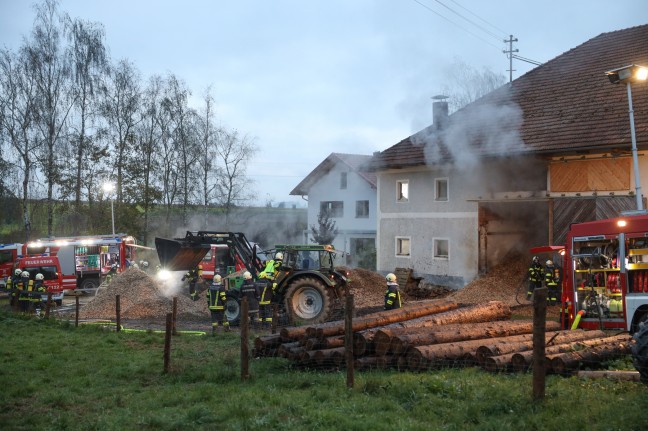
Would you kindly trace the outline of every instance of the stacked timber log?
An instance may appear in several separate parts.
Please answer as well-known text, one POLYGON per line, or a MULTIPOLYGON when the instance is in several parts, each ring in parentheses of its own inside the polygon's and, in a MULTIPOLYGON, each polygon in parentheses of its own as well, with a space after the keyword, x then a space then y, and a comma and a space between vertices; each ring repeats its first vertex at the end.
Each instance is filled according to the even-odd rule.
MULTIPOLYGON (((480 366, 488 371, 525 371, 531 367, 533 322, 529 320, 511 320, 510 306, 498 301, 462 306, 448 299, 439 299, 409 305, 399 310, 382 311, 353 320, 353 345, 354 365, 355 369, 388 368, 418 371, 446 366, 480 366)), ((338 369, 346 365, 346 355, 343 320, 306 327, 284 328, 279 334, 256 337, 254 352, 256 356, 279 356, 287 358, 299 365, 324 369, 338 369)), ((561 374, 576 372, 582 363, 592 365, 628 353, 631 339, 627 333, 608 337, 603 331, 561 330, 558 322, 548 321, 546 325, 546 370, 561 374)))

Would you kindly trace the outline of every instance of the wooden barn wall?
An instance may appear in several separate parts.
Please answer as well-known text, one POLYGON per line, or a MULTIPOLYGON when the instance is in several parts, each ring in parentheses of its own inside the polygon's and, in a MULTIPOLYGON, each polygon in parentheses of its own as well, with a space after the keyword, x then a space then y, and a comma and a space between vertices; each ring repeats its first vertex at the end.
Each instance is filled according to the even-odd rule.
POLYGON ((618 158, 616 159, 604 159, 580 161, 570 161, 566 163, 553 163, 549 165, 549 174, 550 188, 551 192, 575 192, 604 191, 618 191, 630 189, 631 169, 631 160, 628 158, 618 158))
POLYGON ((626 196, 620 197, 565 198, 555 199, 553 206, 553 217, 554 233, 553 244, 557 245, 564 244, 567 232, 571 224, 574 223, 617 217, 624 211, 632 210, 636 209, 636 201, 634 197, 626 196))

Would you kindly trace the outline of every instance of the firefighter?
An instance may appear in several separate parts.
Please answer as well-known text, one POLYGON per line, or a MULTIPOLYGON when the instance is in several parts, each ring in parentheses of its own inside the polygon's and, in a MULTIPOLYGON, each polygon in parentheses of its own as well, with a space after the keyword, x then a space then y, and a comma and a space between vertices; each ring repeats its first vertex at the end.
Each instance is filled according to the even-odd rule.
POLYGON ((196 289, 196 284, 202 280, 202 265, 197 266, 199 267, 193 269, 187 273, 182 277, 182 281, 189 280, 189 292, 190 296, 193 301, 197 301, 199 298, 196 289))
POLYGON ((20 310, 24 312, 29 312, 29 308, 31 301, 30 292, 33 288, 33 280, 30 280, 30 273, 27 271, 22 271, 20 281, 18 282, 17 287, 20 291, 18 299, 19 305, 20 310))
POLYGON ((529 302, 531 300, 534 290, 538 288, 542 287, 543 275, 543 268, 539 261, 539 257, 533 256, 532 263, 528 270, 529 285, 526 298, 529 302))
POLYGON ((562 274, 562 270, 559 266, 555 265, 551 260, 547 260, 545 268, 544 273, 545 286, 547 287, 547 293, 548 305, 552 306, 557 304, 560 298, 561 290, 562 274))
POLYGON ((276 286, 277 288, 276 278, 282 266, 283 260, 283 252, 277 252, 274 259, 268 261, 264 270, 260 275, 259 278, 264 279, 265 285, 260 296, 259 306, 260 310, 260 319, 264 325, 272 325, 272 303, 276 301, 276 286))
POLYGON ((117 263, 113 263, 109 271, 106 275, 106 283, 109 285, 113 277, 117 272, 118 267, 117 263))
POLYGON ((35 280, 33 286, 33 291, 31 301, 31 305, 36 315, 40 317, 42 306, 42 295, 47 292, 47 288, 44 283, 44 275, 41 273, 36 273, 35 280))
POLYGON ((21 278, 22 270, 18 268, 16 268, 13 276, 8 279, 5 287, 8 292, 10 299, 10 305, 13 309, 17 304, 18 293, 12 290, 16 289, 21 278))
POLYGON ((207 290, 207 301, 211 316, 212 335, 215 335, 219 326, 223 326, 224 331, 228 332, 230 330, 229 323, 225 317, 226 292, 222 282, 222 278, 219 274, 215 274, 212 283, 207 290))
MULTIPOLYGON (((248 302, 248 310, 250 322, 253 325, 260 321, 259 316, 259 292, 257 286, 254 282, 252 275, 249 271, 244 271, 244 281, 242 285, 240 290, 241 296, 247 298, 248 302)), ((243 318, 245 317, 241 316, 243 318)))
POLYGON ((385 310, 397 309, 402 307, 402 304, 399 286, 397 280, 396 275, 390 272, 386 277, 387 284, 387 288, 385 294, 385 304, 384 306, 385 310))

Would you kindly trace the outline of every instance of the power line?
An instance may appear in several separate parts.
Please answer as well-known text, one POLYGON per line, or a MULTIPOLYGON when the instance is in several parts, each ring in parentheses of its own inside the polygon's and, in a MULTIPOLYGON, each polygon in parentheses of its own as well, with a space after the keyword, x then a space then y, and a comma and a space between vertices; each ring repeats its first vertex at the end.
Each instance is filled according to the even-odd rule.
POLYGON ((432 9, 428 6, 422 3, 418 0, 412 0, 429 11, 434 14, 456 26, 468 33, 481 40, 485 43, 493 47, 498 50, 501 49, 480 36, 466 29, 460 25, 444 16, 436 11, 432 9))
POLYGON ((439 0, 435 0, 435 1, 461 18, 468 22, 472 24, 497 40, 501 40, 501 36, 497 35, 479 24, 461 14, 445 4, 439 0))
POLYGON ((544 63, 533 60, 517 55, 514 54, 513 57, 514 58, 531 64, 538 65, 538 66, 543 64, 544 63))
POLYGON ((454 0, 450 0, 450 1, 466 11, 467 12, 474 16, 481 21, 488 25, 497 30, 502 34, 506 34, 507 32, 501 29, 487 21, 471 11, 454 0))

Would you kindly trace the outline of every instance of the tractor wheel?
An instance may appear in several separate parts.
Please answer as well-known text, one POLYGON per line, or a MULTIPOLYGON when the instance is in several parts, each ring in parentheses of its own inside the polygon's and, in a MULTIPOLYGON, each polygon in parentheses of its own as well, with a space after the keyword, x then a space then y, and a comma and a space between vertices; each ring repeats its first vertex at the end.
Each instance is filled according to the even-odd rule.
POLYGON ((633 358, 633 364, 640 374, 640 378, 642 382, 648 385, 648 320, 645 316, 643 323, 635 333, 633 337, 635 341, 635 344, 631 346, 631 350, 633 358))
POLYGON ((240 324, 241 312, 241 308, 240 304, 239 299, 233 296, 228 296, 225 305, 225 317, 231 326, 237 326, 240 324))
POLYGON ((312 324, 324 321, 330 316, 332 302, 328 292, 330 290, 321 280, 311 277, 303 277, 295 280, 288 286, 285 297, 285 305, 293 320, 302 324, 312 324))

